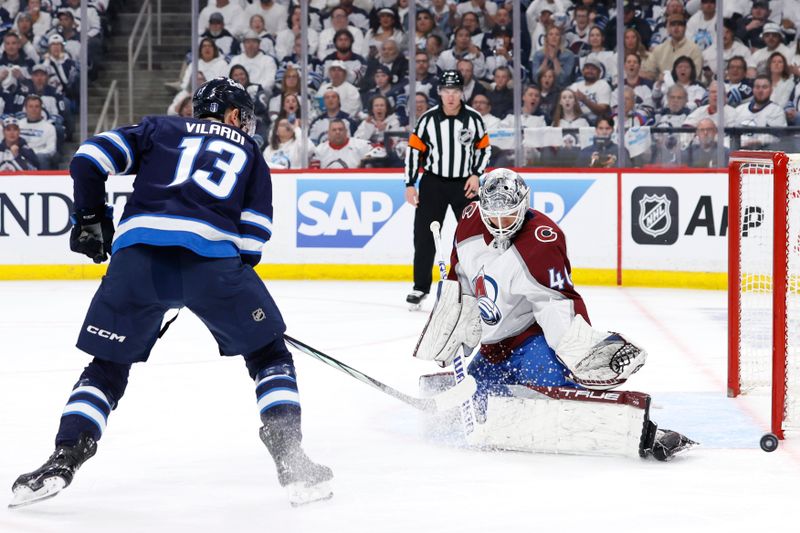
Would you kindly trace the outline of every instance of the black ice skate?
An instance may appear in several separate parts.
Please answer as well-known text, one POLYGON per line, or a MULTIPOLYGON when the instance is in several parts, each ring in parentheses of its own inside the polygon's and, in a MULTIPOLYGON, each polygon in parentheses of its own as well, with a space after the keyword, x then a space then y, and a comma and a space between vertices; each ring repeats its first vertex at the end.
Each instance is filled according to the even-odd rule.
POLYGON ((646 438, 647 442, 644 446, 645 455, 649 454, 659 461, 669 461, 677 455, 686 451, 692 447, 700 444, 677 432, 666 429, 659 429, 656 424, 652 422, 648 422, 648 428, 646 438))
POLYGON ((95 455, 97 446, 93 438, 84 434, 74 446, 58 446, 45 464, 35 471, 19 476, 12 486, 13 496, 8 508, 14 508, 32 504, 55 496, 72 482, 75 473, 85 461, 95 455))
POLYGON ((427 293, 417 290, 413 290, 406 296, 406 301, 409 305, 409 310, 414 311, 419 310, 423 301, 427 296, 427 293))
POLYGON ((298 443, 287 444, 282 436, 264 426, 260 430, 259 435, 275 461, 279 482, 287 491, 290 503, 294 507, 316 501, 330 499, 333 494, 328 482, 333 478, 332 470, 326 466, 315 463, 309 459, 298 443))

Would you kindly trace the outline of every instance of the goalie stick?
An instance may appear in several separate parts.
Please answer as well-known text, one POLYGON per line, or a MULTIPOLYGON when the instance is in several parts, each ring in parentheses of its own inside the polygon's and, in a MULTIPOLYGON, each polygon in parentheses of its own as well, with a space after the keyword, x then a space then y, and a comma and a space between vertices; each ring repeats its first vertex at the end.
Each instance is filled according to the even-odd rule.
POLYGON ((443 412, 454 408, 460 405, 475 393, 476 385, 474 378, 466 380, 462 379, 463 385, 454 387, 431 398, 417 398, 403 393, 324 353, 284 333, 284 340, 298 350, 330 366, 339 370, 364 383, 415 408, 428 413, 443 412))
MULTIPOLYGON (((474 381, 474 377, 468 376, 464 362, 464 357, 471 351, 466 345, 462 345, 456 352, 453 358, 453 373, 457 389, 461 383, 471 380, 474 381)), ((463 428, 466 436, 468 436, 475 430, 476 418, 471 395, 463 400, 460 404, 460 409, 463 428)), ((441 280, 447 279, 447 271, 445 262, 441 252, 441 237, 440 233, 441 225, 437 220, 430 224, 430 229, 433 235, 436 256, 441 280)))

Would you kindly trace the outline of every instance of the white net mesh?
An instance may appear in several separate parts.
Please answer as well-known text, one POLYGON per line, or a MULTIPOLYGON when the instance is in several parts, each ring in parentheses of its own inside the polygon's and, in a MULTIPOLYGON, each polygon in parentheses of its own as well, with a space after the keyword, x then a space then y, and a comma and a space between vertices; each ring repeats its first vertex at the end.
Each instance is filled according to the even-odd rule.
POLYGON ((739 347, 739 378, 743 393, 759 387, 768 387, 771 383, 772 342, 771 337, 772 298, 771 294, 772 276, 772 213, 772 182, 773 172, 772 163, 751 163, 740 165, 740 219, 741 223, 740 256, 740 280, 739 347))
POLYGON ((786 232, 773 237, 773 219, 775 212, 773 197, 774 170, 771 162, 747 162, 740 167, 740 217, 741 223, 740 254, 739 379, 743 393, 770 386, 772 379, 772 337, 773 241, 776 236, 779 253, 785 253, 787 258, 786 325, 784 334, 786 350, 786 379, 784 384, 780 384, 775 392, 784 394, 785 402, 783 427, 787 430, 800 430, 800 155, 791 155, 788 164, 788 188, 777 201, 787 202, 786 232))

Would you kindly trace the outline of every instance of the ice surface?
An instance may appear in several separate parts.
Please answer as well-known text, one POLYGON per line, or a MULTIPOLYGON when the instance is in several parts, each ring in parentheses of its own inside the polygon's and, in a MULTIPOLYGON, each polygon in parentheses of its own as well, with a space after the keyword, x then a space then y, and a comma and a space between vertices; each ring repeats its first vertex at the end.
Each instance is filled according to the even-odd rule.
MULTIPOLYGON (((420 413, 301 353, 295 356, 303 405, 305 444, 310 457, 335 469, 333 500, 291 509, 257 433, 259 426, 254 391, 240 358, 220 358, 211 337, 198 320, 185 311, 156 347, 148 364, 134 366, 126 396, 111 416, 96 457, 87 462, 69 488, 52 500, 13 511, 0 509, 0 532, 334 532, 503 532, 507 531, 668 532, 797 530, 800 516, 800 446, 789 439, 772 455, 758 449, 758 437, 768 429, 768 404, 765 398, 725 399, 725 296, 723 292, 583 287, 594 326, 625 332, 649 350, 648 364, 627 383, 654 396, 652 416, 662 426, 683 432, 705 445, 666 465, 653 461, 470 451, 423 439, 420 413)), ((0 489, 9 497, 14 477, 39 466, 52 451, 54 433, 68 393, 89 358, 73 346, 97 281, 81 282, 0 282, 0 489)), ((294 336, 403 391, 417 395, 417 376, 439 368, 409 356, 427 314, 407 312, 405 283, 268 282, 294 336)))

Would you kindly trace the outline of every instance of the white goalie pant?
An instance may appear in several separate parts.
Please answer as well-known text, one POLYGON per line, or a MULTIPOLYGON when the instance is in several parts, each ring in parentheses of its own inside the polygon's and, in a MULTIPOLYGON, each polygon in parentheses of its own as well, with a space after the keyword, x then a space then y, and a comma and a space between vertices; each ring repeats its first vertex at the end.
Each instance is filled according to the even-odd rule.
POLYGON ((468 438, 469 444, 483 448, 533 452, 609 456, 640 457, 644 430, 649 420, 649 396, 643 393, 623 391, 595 391, 562 387, 536 387, 513 386, 514 397, 489 396, 485 423, 477 425, 475 430, 468 438))

